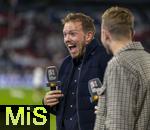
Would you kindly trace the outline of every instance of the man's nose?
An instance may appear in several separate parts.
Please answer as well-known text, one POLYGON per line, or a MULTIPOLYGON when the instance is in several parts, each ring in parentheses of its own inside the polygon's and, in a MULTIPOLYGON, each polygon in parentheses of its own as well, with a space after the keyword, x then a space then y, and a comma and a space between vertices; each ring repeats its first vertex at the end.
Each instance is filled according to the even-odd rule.
POLYGON ((64 38, 65 43, 66 42, 69 42, 71 39, 70 35, 66 35, 64 38))

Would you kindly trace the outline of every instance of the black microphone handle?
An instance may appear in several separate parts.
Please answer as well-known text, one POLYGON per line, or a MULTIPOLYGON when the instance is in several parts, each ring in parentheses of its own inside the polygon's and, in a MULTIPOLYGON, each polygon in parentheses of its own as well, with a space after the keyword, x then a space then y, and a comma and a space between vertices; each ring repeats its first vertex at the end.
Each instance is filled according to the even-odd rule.
POLYGON ((58 82, 47 82, 46 84, 48 88, 49 86, 51 91, 56 90, 60 90, 61 88, 60 87, 62 86, 61 81, 56 81, 58 82))

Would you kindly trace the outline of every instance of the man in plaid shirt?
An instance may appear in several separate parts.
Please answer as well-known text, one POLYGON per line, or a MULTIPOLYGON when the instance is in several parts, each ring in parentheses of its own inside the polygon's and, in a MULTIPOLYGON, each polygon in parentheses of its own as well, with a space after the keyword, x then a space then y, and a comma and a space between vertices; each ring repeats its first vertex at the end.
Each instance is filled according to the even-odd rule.
POLYGON ((101 31, 101 39, 103 44, 107 51, 113 54, 113 58, 109 62, 106 70, 103 87, 105 90, 100 96, 96 112, 97 114, 96 119, 95 126, 94 130, 150 130, 150 54, 144 51, 143 47, 140 42, 133 42, 132 39, 133 39, 134 17, 132 13, 128 9, 120 7, 112 7, 107 9, 102 16, 101 31))

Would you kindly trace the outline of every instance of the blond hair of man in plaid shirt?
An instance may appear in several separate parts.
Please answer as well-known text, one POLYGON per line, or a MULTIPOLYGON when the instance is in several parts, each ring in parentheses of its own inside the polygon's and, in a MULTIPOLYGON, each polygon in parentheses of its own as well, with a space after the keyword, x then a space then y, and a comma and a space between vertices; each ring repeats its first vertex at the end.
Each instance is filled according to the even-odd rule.
POLYGON ((109 62, 106 71, 104 79, 104 83, 102 87, 106 90, 101 94, 98 102, 98 106, 96 112, 97 113, 96 118, 95 126, 94 130, 150 130, 150 54, 145 51, 144 50, 140 42, 133 42, 134 22, 134 17, 130 10, 126 8, 118 7, 112 7, 107 9, 102 16, 101 31, 101 39, 104 46, 108 52, 113 54, 113 58, 109 62))

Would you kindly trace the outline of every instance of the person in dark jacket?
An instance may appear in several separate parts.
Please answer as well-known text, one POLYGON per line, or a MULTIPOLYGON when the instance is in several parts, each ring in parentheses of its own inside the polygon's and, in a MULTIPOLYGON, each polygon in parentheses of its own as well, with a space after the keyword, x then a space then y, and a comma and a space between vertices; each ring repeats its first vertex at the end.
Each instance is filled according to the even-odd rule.
POLYGON ((88 81, 94 78, 99 78, 103 82, 103 77, 107 63, 110 58, 105 51, 105 50, 98 42, 94 37, 95 33, 95 27, 93 23, 93 19, 85 14, 79 13, 69 13, 62 21, 64 28, 63 27, 64 42, 70 54, 70 55, 65 58, 60 68, 59 73, 58 79, 62 82, 63 86, 61 86, 61 90, 57 90, 51 91, 46 94, 44 98, 44 105, 50 106, 50 112, 56 115, 57 130, 93 130, 94 126, 95 119, 94 108, 96 103, 90 101, 90 93, 88 89, 88 81))

